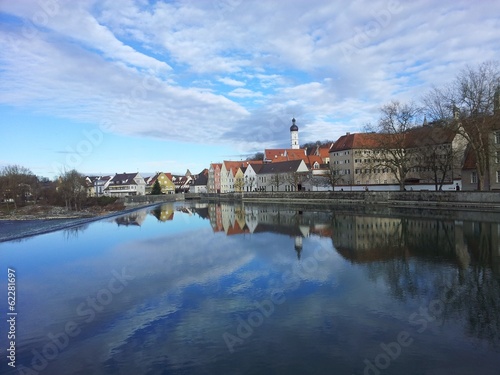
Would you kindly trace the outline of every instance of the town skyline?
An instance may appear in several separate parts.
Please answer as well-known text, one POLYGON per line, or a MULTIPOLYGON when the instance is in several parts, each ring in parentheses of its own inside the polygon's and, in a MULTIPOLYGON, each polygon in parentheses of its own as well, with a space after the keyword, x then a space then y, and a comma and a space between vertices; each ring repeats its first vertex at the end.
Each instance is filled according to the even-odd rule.
POLYGON ((279 2, 267 4, 252 1, 222 0, 211 2, 109 2, 81 1, 78 6, 58 0, 23 1, 0 3, 0 39, 4 47, 0 53, 2 89, 0 96, 1 137, 5 140, 0 156, 0 167, 13 164, 25 166, 38 176, 53 178, 64 169, 91 175, 137 172, 149 175, 161 170, 183 175, 187 169, 196 174, 211 164, 228 160, 245 160, 247 156, 265 149, 289 147, 288 131, 292 118, 296 118, 300 133, 300 144, 328 139, 334 141, 347 132, 361 132, 366 123, 375 123, 381 106, 393 99, 404 101, 417 100, 432 87, 449 82, 465 66, 500 58, 495 32, 499 27, 500 4, 489 0, 476 5, 467 1, 422 2, 411 4, 398 1, 363 1, 346 4, 320 0, 312 6, 304 1, 295 1, 292 6, 279 2))

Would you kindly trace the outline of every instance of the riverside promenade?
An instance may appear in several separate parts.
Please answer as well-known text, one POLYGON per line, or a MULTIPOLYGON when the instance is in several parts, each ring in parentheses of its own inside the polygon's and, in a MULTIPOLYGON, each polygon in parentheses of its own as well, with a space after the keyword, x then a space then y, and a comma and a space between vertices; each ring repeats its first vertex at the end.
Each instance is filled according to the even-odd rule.
POLYGON ((348 191, 328 192, 253 192, 218 194, 203 194, 200 198, 209 200, 254 202, 263 203, 289 203, 333 205, 366 205, 390 207, 427 208, 453 210, 496 211, 500 212, 500 192, 474 192, 452 191, 358 191, 354 192, 348 191))

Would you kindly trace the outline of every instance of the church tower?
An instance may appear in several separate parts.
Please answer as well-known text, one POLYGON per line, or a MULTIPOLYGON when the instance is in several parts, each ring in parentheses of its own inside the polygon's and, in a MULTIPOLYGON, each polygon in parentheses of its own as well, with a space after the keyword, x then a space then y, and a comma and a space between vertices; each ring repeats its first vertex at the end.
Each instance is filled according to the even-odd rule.
POLYGON ((298 126, 294 123, 296 122, 295 118, 292 118, 292 126, 290 127, 291 145, 291 149, 299 149, 298 130, 298 126))

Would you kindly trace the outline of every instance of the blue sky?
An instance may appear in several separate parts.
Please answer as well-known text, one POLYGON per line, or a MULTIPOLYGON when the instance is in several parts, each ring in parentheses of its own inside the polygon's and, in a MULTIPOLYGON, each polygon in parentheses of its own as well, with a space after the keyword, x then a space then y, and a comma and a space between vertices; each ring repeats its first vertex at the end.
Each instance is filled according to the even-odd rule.
POLYGON ((86 175, 138 171, 147 175, 159 170, 177 173, 198 172, 213 162, 244 159, 247 155, 267 148, 288 146, 290 120, 296 116, 300 143, 337 138, 346 132, 361 131, 366 123, 377 121, 379 107, 393 99, 417 101, 432 85, 441 86, 450 82, 464 66, 499 59, 500 2, 494 1, 370 1, 294 0, 290 1, 214 0, 167 1, 20 0, 0 2, 0 134, 1 138, 0 165, 20 164, 31 169, 35 174, 52 178, 65 169, 75 168, 86 175))

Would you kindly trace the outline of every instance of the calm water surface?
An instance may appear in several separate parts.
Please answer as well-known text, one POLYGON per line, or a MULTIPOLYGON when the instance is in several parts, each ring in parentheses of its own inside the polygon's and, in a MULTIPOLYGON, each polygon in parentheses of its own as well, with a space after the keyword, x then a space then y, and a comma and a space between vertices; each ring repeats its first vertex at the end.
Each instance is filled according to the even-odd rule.
POLYGON ((16 374, 406 374, 500 374, 500 224, 485 217, 483 221, 447 221, 398 216, 356 215, 346 210, 297 210, 283 206, 245 205, 164 205, 78 227, 0 245, 1 273, 0 373, 16 374), (8 366, 7 354, 7 267, 16 271, 16 369, 8 366))

